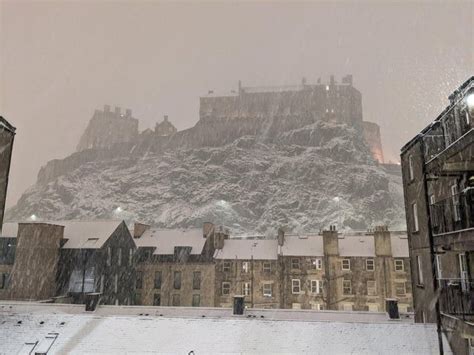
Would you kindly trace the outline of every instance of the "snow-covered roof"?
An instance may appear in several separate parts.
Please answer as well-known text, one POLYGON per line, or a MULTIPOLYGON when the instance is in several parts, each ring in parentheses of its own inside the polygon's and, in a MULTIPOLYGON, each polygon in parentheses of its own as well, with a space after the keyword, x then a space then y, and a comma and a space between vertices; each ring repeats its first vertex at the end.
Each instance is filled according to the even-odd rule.
POLYGON ((303 235, 299 236, 295 235, 287 235, 285 237, 284 244, 281 249, 282 256, 324 256, 323 240, 322 236, 318 235, 303 235))
MULTIPOLYGON (((63 249, 94 249, 101 248, 122 222, 119 220, 98 220, 94 221, 58 221, 30 222, 31 223, 45 223, 64 226, 64 238, 68 240, 63 247, 63 249)), ((4 223, 2 230, 2 237, 17 237, 18 223, 4 223)))
POLYGON ((216 250, 214 257, 217 259, 235 259, 248 260, 252 259, 259 260, 276 260, 278 256, 278 241, 275 239, 226 239, 224 242, 224 247, 220 250, 216 250))
POLYGON ((153 255, 174 255, 174 247, 192 247, 191 251, 191 255, 201 254, 206 240, 203 236, 203 230, 198 228, 193 229, 150 229, 144 232, 144 234, 139 238, 134 239, 137 247, 155 247, 153 255))
POLYGON ((11 125, 6 119, 1 116, 0 117, 0 128, 5 129, 11 132, 11 133, 15 133, 16 128, 11 125))
MULTIPOLYGON (((94 313, 85 313, 83 305, 30 304, 0 303, 0 315, 2 322, 0 337, 0 353, 10 354, 23 353, 40 353, 43 348, 49 354, 64 354, 103 353, 116 354, 133 353, 202 354, 235 353, 272 354, 281 353, 342 354, 431 354, 438 353, 436 325, 399 321, 391 323, 383 313, 286 310, 245 310, 246 314, 252 314, 257 317, 231 316, 231 309, 199 308, 100 306, 94 313), (344 321, 358 317, 366 319, 359 321, 344 321)), ((445 354, 452 354, 444 336, 445 354)))
POLYGON ((391 242, 392 256, 396 258, 405 258, 409 257, 409 252, 408 241, 406 232, 402 234, 391 234, 391 242))
POLYGON ((357 235, 344 235, 343 238, 339 237, 338 243, 339 245, 339 256, 356 257, 375 257, 375 252, 374 237, 371 235, 365 235, 361 236, 357 235))

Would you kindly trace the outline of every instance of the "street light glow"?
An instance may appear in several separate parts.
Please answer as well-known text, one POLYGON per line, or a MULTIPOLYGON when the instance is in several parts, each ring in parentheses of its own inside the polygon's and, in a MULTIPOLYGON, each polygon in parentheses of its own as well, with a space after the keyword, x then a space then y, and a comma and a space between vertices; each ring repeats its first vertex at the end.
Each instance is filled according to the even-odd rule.
POLYGON ((123 210, 120 206, 116 208, 115 212, 118 213, 122 212, 123 210))
POLYGON ((335 197, 334 196, 333 201, 338 202, 340 201, 340 197, 335 197))
POLYGON ((33 213, 30 217, 30 220, 35 221, 37 220, 37 216, 34 214, 33 213))

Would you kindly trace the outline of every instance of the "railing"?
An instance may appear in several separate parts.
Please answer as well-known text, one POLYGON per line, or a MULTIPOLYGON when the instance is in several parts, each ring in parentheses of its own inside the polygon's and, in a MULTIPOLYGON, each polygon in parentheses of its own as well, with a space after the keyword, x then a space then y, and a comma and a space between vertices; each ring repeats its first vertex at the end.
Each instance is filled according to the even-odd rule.
POLYGON ((440 310, 441 312, 461 318, 464 320, 471 319, 474 315, 474 281, 471 279, 466 278, 462 279, 438 279, 440 294, 439 298, 440 310))
POLYGON ((470 228, 474 228, 474 191, 470 191, 470 192, 458 194, 437 202, 431 205, 431 221, 433 233, 434 235, 448 233, 470 228))

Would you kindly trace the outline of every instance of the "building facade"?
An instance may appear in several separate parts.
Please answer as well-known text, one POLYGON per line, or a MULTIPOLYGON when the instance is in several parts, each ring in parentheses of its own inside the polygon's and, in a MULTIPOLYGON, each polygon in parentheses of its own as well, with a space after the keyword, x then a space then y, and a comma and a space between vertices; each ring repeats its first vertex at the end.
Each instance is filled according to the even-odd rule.
POLYGON ((14 139, 15 133, 15 128, 10 124, 2 117, 0 115, 0 233, 1 235, 5 205, 8 182, 11 160, 14 139))
POLYGON ((428 126, 402 148, 401 157, 406 212, 412 270, 413 290, 415 313, 415 321, 422 322, 438 323, 440 329, 445 331, 452 347, 458 353, 468 353, 474 348, 474 329, 470 321, 474 320, 474 285, 472 279, 474 271, 474 106, 474 77, 471 77, 449 97, 450 103, 442 113, 428 126))

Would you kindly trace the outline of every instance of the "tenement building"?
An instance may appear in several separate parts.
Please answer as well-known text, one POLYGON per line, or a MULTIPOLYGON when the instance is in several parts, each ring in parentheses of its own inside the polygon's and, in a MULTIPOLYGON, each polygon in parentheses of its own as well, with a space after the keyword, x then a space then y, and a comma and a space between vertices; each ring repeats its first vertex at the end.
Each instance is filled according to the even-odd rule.
POLYGON ((6 223, 0 241, 0 299, 31 300, 52 300, 69 303, 83 303, 87 294, 101 293, 101 304, 132 304, 134 295, 134 265, 135 243, 125 223, 120 221, 56 221, 44 223, 6 223))
POLYGON ((8 180, 10 167, 13 144, 15 133, 15 128, 10 124, 2 117, 0 115, 0 235, 1 233, 4 213, 6 196, 8 184, 8 180))
POLYGON ((468 353, 474 347, 474 285, 472 279, 474 268, 474 93, 474 76, 464 83, 449 97, 450 103, 440 115, 402 148, 401 157, 412 274, 415 317, 416 322, 438 323, 439 328, 445 331, 453 349, 459 354, 468 353))
POLYGON ((321 234, 287 235, 280 229, 277 238, 266 238, 262 236, 246 237, 232 237, 222 228, 206 223, 203 229, 179 230, 161 230, 146 228, 134 233, 137 250, 136 304, 171 306, 206 306, 231 307, 234 296, 244 296, 245 305, 250 308, 288 308, 322 310, 384 311, 386 298, 398 298, 400 312, 410 312, 412 308, 410 274, 406 233, 390 232, 383 226, 371 232, 340 234, 334 228, 321 234))

